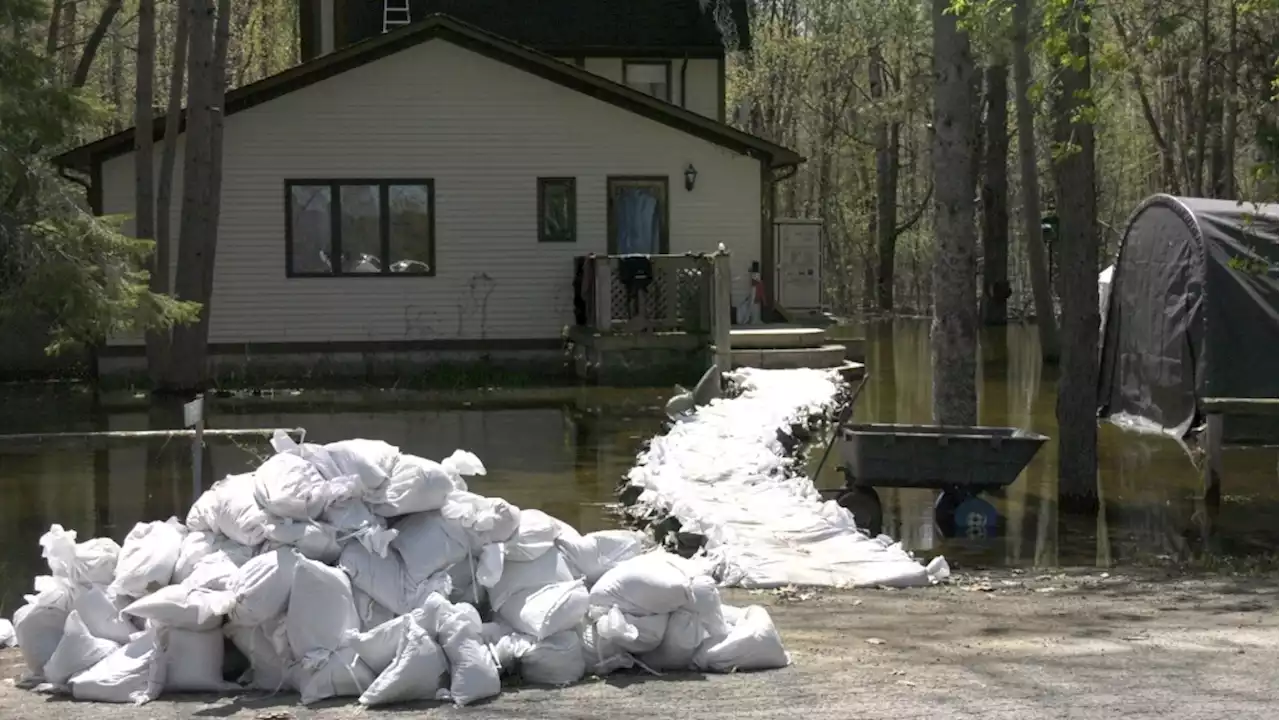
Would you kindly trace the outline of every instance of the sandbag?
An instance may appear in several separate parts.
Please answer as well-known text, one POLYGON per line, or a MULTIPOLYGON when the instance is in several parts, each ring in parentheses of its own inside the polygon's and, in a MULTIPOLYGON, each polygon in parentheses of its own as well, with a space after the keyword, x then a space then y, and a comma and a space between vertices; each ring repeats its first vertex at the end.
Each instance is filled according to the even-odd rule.
POLYGON ((575 630, 565 630, 540 640, 518 632, 507 635, 494 644, 494 653, 505 668, 510 664, 514 664, 515 669, 523 680, 529 683, 556 686, 565 686, 581 680, 587 671, 581 638, 575 630))
POLYGON ((603 677, 618 670, 631 668, 635 666, 635 660, 633 656, 608 639, 600 637, 599 632, 594 624, 588 624, 581 630, 582 646, 582 652, 586 673, 592 675, 603 677))
POLYGON ((362 484, 364 494, 376 491, 384 485, 394 470, 396 461, 400 454, 399 448, 379 440, 351 439, 326 444, 322 447, 342 475, 355 476, 362 484))
POLYGON ((359 699, 360 704, 370 706, 429 699, 434 700, 442 685, 442 681, 448 669, 443 652, 427 631, 415 622, 410 622, 405 625, 394 660, 377 677, 359 699))
POLYGON ((214 532, 190 531, 184 537, 172 575, 172 582, 183 582, 190 576, 200 562, 218 553, 236 567, 242 566, 254 556, 253 549, 241 545, 214 532))
POLYGON ((359 628, 359 619, 352 596, 350 581, 344 572, 304 558, 298 558, 289 599, 286 620, 286 631, 291 651, 295 657, 302 658, 317 651, 333 652, 341 646, 348 632, 359 628))
POLYGON ((457 449, 447 458, 441 461, 441 465, 454 483, 455 489, 462 491, 467 491, 466 477, 486 475, 486 468, 477 456, 468 451, 457 449))
POLYGON ((256 481, 253 472, 236 475, 230 475, 217 482, 194 502, 187 516, 186 523, 189 530, 219 533, 244 546, 255 547, 262 543, 266 536, 266 525, 270 519, 266 512, 259 506, 254 494, 256 481))
POLYGON ((780 668, 789 664, 790 660, 774 624, 766 609, 761 606, 748 606, 740 619, 730 627, 728 635, 722 638, 711 638, 699 647, 693 658, 693 665, 700 670, 726 672, 780 668))
POLYGON ((290 672, 290 681, 298 689, 301 704, 308 705, 333 697, 359 696, 374 682, 375 677, 368 667, 359 659, 352 648, 341 648, 334 652, 306 657, 290 672))
POLYGON ((500 618, 515 629, 541 640, 555 633, 575 627, 582 621, 589 607, 589 597, 581 579, 549 584, 539 588, 522 590, 512 595, 497 612, 500 618))
POLYGON ((638 659, 654 671, 683 670, 691 669, 694 656, 699 647, 709 636, 697 612, 680 608, 670 614, 660 644, 652 650, 639 655, 638 659))
POLYGON ((53 576, 63 578, 77 584, 108 584, 113 581, 121 547, 111 538, 96 538, 76 544, 76 531, 65 530, 61 525, 55 524, 39 540, 44 557, 53 576))
POLYGON ((612 643, 622 650, 632 654, 644 653, 654 650, 662 643, 669 620, 669 614, 637 616, 628 615, 615 606, 597 619, 594 624, 600 637, 612 643))
POLYGON ((693 578, 690 586, 692 599, 689 609, 697 618, 708 637, 722 637, 728 633, 728 627, 723 612, 723 606, 717 585, 714 579, 707 575, 700 575, 693 578))
POLYGON ((478 553, 485 545, 504 542, 511 538, 519 525, 520 510, 503 499, 486 497, 463 491, 451 492, 440 512, 446 521, 445 528, 457 540, 465 541, 472 552, 478 553))
POLYGON ((561 530, 562 523, 538 510, 524 509, 520 511, 519 525, 512 537, 503 543, 505 560, 511 562, 527 562, 535 560, 554 547, 561 530))
POLYGON ((153 700, 159 696, 164 686, 166 666, 161 637, 162 629, 152 628, 140 634, 133 641, 119 648, 89 668, 71 678, 69 683, 74 699, 104 702, 142 704, 153 700))
POLYGON ((0 649, 10 647, 17 643, 13 625, 9 620, 0 618, 0 649))
POLYGON ((482 624, 478 611, 467 603, 451 604, 438 595, 432 595, 425 604, 423 624, 430 629, 433 625, 436 640, 441 645, 449 663, 450 677, 448 692, 440 694, 461 707, 499 694, 501 690, 499 669, 482 635, 482 624))
POLYGON ((692 577, 682 559, 662 551, 655 551, 625 561, 605 573, 591 589, 590 606, 606 609, 617 606, 626 614, 638 616, 668 613, 692 602, 692 577))
POLYGON ((332 564, 338 561, 342 549, 339 543, 336 529, 325 524, 313 522, 300 522, 281 519, 274 519, 266 525, 267 540, 266 547, 270 550, 290 547, 295 548, 302 556, 327 564, 332 564))
POLYGON ((593 532, 583 535, 565 523, 559 521, 559 532, 555 542, 575 577, 583 577, 588 587, 592 587, 606 572, 622 562, 643 554, 646 539, 642 533, 629 530, 610 530, 593 532))
POLYGON ((75 675, 92 666, 122 646, 118 643, 105 639, 95 638, 81 620, 78 612, 73 610, 67 617, 61 638, 54 652, 44 666, 42 675, 46 681, 56 686, 64 686, 75 675))
POLYGON ((131 636, 139 630, 134 625, 120 618, 120 609, 115 601, 102 586, 92 586, 78 590, 72 607, 79 615, 80 620, 93 636, 112 641, 118 644, 127 644, 131 636))
POLYGON ((239 571, 239 567, 224 551, 217 551, 202 558, 192 571, 180 584, 187 586, 219 591, 227 590, 239 571))
POLYGON ((343 472, 325 448, 315 443, 297 443, 285 430, 277 429, 273 433, 270 443, 273 449, 278 453, 286 453, 295 455, 313 464, 324 479, 331 480, 349 474, 343 472))
POLYGON ((371 511, 379 516, 392 517, 438 510, 445 504, 448 494, 455 489, 452 480, 440 464, 414 455, 402 454, 396 460, 388 479, 381 487, 365 496, 371 511))
POLYGON ((402 640, 408 627, 414 624, 419 624, 423 616, 422 608, 409 613, 404 614, 387 621, 368 631, 349 631, 345 642, 356 651, 358 657, 366 664, 375 675, 381 674, 395 659, 402 640))
POLYGON ((379 603, 359 588, 353 580, 352 585, 353 601, 357 609, 357 613, 360 619, 360 631, 367 631, 389 620, 393 619, 398 615, 379 603))
POLYGON ((175 517, 166 522, 137 523, 126 537, 120 551, 111 588, 115 593, 137 597, 141 597, 170 584, 187 529, 175 517))
POLYGON ((337 563, 348 575, 353 586, 396 615, 407 613, 420 606, 430 593, 438 592, 447 596, 453 586, 448 573, 441 571, 416 582, 410 575, 397 554, 393 553, 386 557, 379 557, 358 543, 351 543, 345 547, 337 563))
POLYGON ((55 651, 61 639, 66 620, 73 604, 73 586, 68 580, 51 576, 37 576, 34 581, 35 594, 23 596, 27 603, 13 614, 14 635, 31 677, 38 678, 42 676, 44 666, 55 651))
POLYGON ((574 577, 559 552, 545 552, 533 560, 525 561, 515 561, 509 557, 503 564, 499 580, 490 588, 488 594, 490 605, 494 610, 499 610, 512 596, 521 591, 535 589, 561 582, 572 581, 574 577))
POLYGON ((450 533, 445 520, 439 512, 420 512, 400 518, 394 526, 399 535, 390 544, 399 557, 408 576, 416 584, 424 582, 428 577, 468 558, 470 548, 465 538, 456 537, 460 532, 450 533))
POLYGON ((284 617, 273 618, 254 626, 228 625, 223 629, 235 646, 249 661, 250 669, 240 681, 249 687, 272 692, 280 690, 297 690, 290 681, 289 672, 295 661, 289 649, 285 634, 284 617))
POLYGON ((294 577, 295 568, 300 556, 292 550, 280 549, 256 557, 243 565, 229 583, 227 589, 235 595, 236 603, 229 615, 229 621, 234 624, 253 625, 263 622, 284 612, 287 606, 294 577))
POLYGON ((121 614, 153 621, 162 625, 190 630, 213 630, 220 626, 224 617, 236 606, 237 601, 235 593, 181 585, 173 585, 161 589, 128 605, 121 614))
POLYGON ((398 536, 398 531, 387 527, 385 519, 373 513, 362 499, 350 499, 331 505, 321 516, 321 521, 333 527, 340 537, 357 541, 375 555, 385 557, 389 552, 391 542, 398 536))
POLYGON ((279 453, 270 458, 254 471, 254 496, 259 506, 269 515, 279 518, 303 521, 316 519, 329 505, 359 496, 363 489, 355 477, 344 476, 330 479, 323 478, 313 464, 295 454, 279 453))
POLYGON ((165 669, 164 691, 169 692, 221 692, 237 687, 223 680, 224 636, 220 630, 196 631, 171 628, 165 634, 165 669))

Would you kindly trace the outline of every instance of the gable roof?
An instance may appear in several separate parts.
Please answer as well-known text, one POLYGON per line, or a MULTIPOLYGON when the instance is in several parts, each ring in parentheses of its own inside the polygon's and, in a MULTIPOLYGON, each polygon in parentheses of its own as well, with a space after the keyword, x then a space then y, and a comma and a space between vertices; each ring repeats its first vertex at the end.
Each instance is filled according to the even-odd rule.
MULTIPOLYGON (((700 0, 538 0, 535 4, 525 0, 410 0, 411 17, 421 18, 441 12, 529 47, 557 56, 631 56, 657 54, 673 56, 724 57, 724 41, 717 18, 731 22, 738 49, 749 49, 749 20, 746 0, 707 0, 705 10, 700 0)), ((366 0, 334 0, 335 43, 340 47, 381 34, 383 26, 383 3, 366 0)))
MULTIPOLYGON (((722 146, 757 158, 771 168, 788 167, 803 163, 805 158, 787 148, 619 84, 446 15, 437 14, 417 23, 355 44, 226 93, 223 113, 228 116, 433 39, 443 39, 482 55, 722 146)), ((123 131, 62 153, 53 159, 57 165, 86 171, 95 163, 133 150, 134 127, 123 131)), ((154 137, 159 140, 163 135, 165 117, 156 117, 153 126, 154 137)), ((179 119, 185 130, 186 110, 179 119)))

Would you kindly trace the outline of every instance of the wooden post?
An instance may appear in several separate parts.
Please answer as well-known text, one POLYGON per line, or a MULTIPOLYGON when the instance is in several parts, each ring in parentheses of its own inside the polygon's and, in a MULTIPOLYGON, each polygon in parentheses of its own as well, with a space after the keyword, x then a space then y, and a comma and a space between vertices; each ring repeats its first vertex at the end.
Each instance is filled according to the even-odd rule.
POLYGON ((1221 493, 1222 463, 1223 425, 1224 415, 1216 413, 1206 415, 1204 477, 1204 498, 1206 502, 1215 504, 1219 501, 1221 493))
POLYGON ((718 252, 713 255, 712 312, 712 339, 715 349, 715 364, 721 373, 728 373, 732 368, 731 327, 731 281, 730 256, 728 252, 718 252))
POLYGON ((198 394, 195 399, 184 405, 184 425, 188 428, 194 428, 194 433, 192 439, 192 463, 193 501, 199 497, 203 491, 203 480, 202 476, 203 462, 203 447, 205 428, 205 407, 203 394, 198 394))
POLYGON ((612 327, 612 283, 613 277, 611 257, 596 255, 594 259, 594 314, 593 323, 597 332, 609 332, 612 327))

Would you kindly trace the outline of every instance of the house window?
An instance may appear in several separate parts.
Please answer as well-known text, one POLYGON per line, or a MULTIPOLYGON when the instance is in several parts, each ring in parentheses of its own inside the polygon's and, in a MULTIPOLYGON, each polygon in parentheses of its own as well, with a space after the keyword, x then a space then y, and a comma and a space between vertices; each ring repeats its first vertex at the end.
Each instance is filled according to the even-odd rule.
POLYGON ((665 254, 669 252, 668 182, 666 177, 607 177, 607 198, 608 228, 607 249, 610 254, 665 254))
POLYGON ((398 180, 286 180, 286 247, 287 277, 303 277, 407 275, 434 275, 434 186, 431 180, 398 180))
POLYGON ((538 204, 538 242, 576 242, 576 183, 574 178, 556 178, 544 177, 537 180, 538 204))
POLYGON ((671 102, 671 67, 669 62, 640 62, 624 60, 623 65, 624 84, 636 90, 668 102, 671 102))

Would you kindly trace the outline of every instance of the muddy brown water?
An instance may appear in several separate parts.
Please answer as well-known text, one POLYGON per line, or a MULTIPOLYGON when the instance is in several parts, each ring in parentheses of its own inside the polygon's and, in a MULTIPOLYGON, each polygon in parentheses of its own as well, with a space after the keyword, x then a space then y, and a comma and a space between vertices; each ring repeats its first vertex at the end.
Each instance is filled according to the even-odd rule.
MULTIPOLYGON (((883 530, 922 556, 944 553, 954 566, 1111 567, 1134 563, 1268 556, 1277 550, 1277 449, 1232 449, 1227 452, 1223 503, 1214 510, 1197 501, 1201 477, 1182 448, 1172 440, 1139 437, 1104 425, 1101 432, 1098 517, 1065 516, 1056 510, 1056 443, 1048 442, 1014 484, 998 496, 988 496, 998 521, 986 532, 962 530, 957 537, 943 537, 934 517, 935 492, 880 488, 883 530)), ((667 389, 508 389, 473 393, 287 392, 214 401, 208 420, 209 428, 304 427, 310 440, 321 442, 359 436, 383 439, 421 456, 440 458, 461 447, 478 453, 490 474, 471 483, 476 491, 547 511, 587 531, 619 525, 614 489, 645 439, 660 431, 667 389)), ((108 535, 120 540, 136 522, 184 514, 192 495, 190 442, 175 440, 0 449, 0 616, 10 616, 43 568, 37 540, 52 522, 77 530, 83 537, 108 535)), ((980 389, 980 423, 1028 428, 1054 438, 1054 377, 1040 367, 1034 327, 1014 326, 984 333, 980 389)), ((862 421, 920 423, 930 419, 928 321, 901 320, 860 329, 871 377, 858 402, 855 418, 862 421)), ((107 398, 108 410, 91 419, 88 400, 77 392, 29 387, 0 389, 0 433, 149 429, 153 425, 143 401, 126 397, 107 398)), ((219 440, 208 443, 203 470, 206 480, 250 469, 270 450, 265 440, 219 440)), ((842 482, 835 452, 818 477, 819 487, 834 488, 842 482)))

